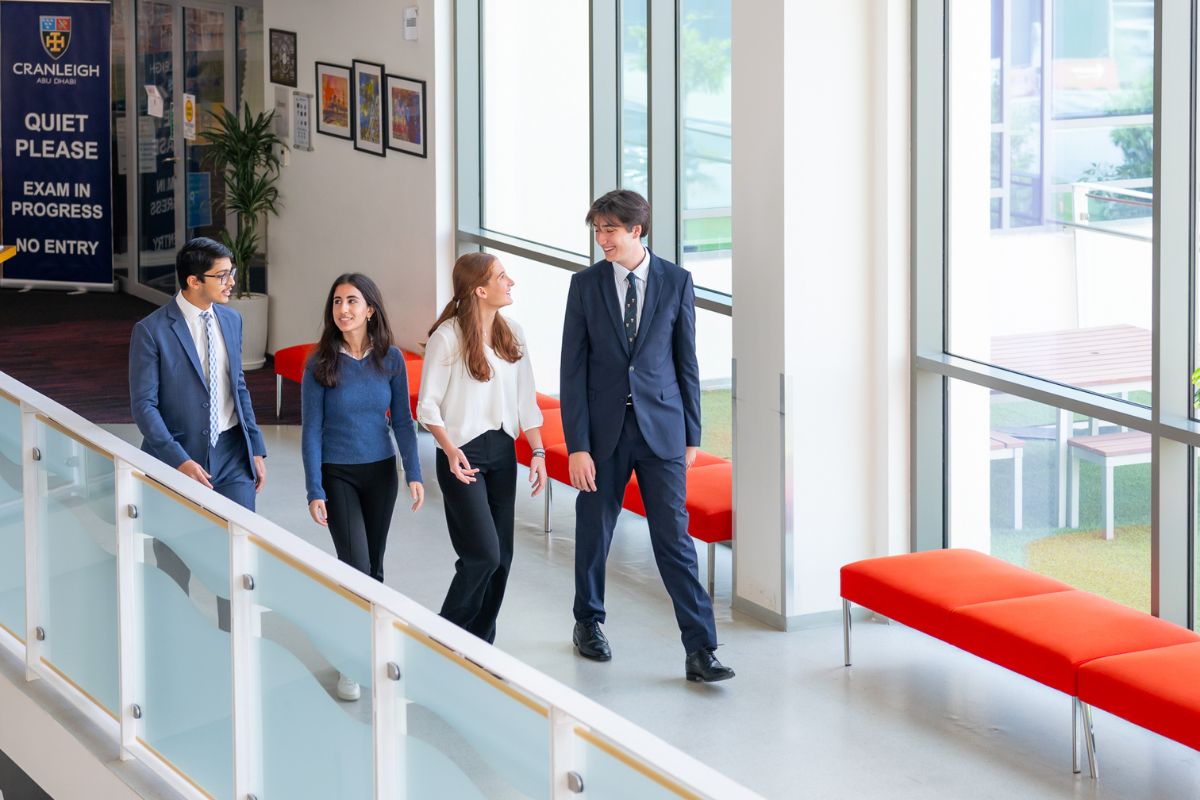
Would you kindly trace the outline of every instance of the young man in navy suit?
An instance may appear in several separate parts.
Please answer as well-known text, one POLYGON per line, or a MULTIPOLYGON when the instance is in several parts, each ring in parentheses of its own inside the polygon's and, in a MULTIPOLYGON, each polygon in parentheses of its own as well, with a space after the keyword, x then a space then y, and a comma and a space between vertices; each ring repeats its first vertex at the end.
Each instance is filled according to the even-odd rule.
POLYGON ((649 233, 649 206, 641 194, 617 189, 594 201, 586 217, 605 258, 572 277, 568 294, 561 359, 561 403, 571 482, 579 492, 576 507, 576 549, 573 641, 581 657, 608 662, 612 650, 600 626, 605 621, 604 596, 606 559, 627 482, 635 471, 645 506, 654 556, 674 609, 686 654, 685 673, 688 680, 709 682, 730 679, 735 673, 714 657, 717 644, 713 608, 698 576, 695 548, 688 534, 685 473, 694 461, 700 444, 700 396, 695 341, 694 291, 690 273, 652 254, 640 240, 649 233))
POLYGON ((265 446, 255 419, 240 359, 242 324, 240 314, 226 307, 237 278, 230 251, 217 241, 201 237, 190 240, 177 254, 176 265, 180 294, 136 324, 132 335, 129 358, 129 375, 132 415, 144 438, 142 449, 193 479, 253 511, 256 497, 265 482, 265 446))

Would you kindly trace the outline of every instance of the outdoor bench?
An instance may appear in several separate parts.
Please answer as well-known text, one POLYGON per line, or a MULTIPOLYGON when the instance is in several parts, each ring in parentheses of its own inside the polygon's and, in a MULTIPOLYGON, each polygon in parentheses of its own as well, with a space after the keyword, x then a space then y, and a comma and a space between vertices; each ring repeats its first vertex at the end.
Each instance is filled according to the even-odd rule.
POLYGON ((1069 695, 1073 698, 1072 769, 1079 771, 1078 734, 1082 728, 1092 778, 1098 776, 1090 710, 1093 705, 1195 748, 1200 742, 1195 722, 1200 721, 1200 692, 1182 676, 1200 674, 1200 636, 1187 629, 984 554, 970 550, 948 549, 862 560, 844 566, 841 571, 845 665, 850 666, 850 607, 855 603, 1069 695))

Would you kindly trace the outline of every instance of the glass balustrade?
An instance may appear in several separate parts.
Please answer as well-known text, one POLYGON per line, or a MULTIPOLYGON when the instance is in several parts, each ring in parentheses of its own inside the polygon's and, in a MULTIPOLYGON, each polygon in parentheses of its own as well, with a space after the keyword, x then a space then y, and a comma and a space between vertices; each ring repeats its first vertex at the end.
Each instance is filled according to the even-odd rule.
POLYGON ((226 800, 245 796, 352 800, 387 797, 550 798, 553 786, 580 782, 591 797, 746 797, 744 790, 623 721, 615 732, 598 730, 586 700, 525 666, 515 681, 496 666, 496 651, 386 587, 354 572, 251 513, 228 504, 125 443, 0 373, 0 642, 104 729, 118 732, 126 756, 139 759, 187 796, 226 800), (339 677, 358 684, 357 700, 338 695, 339 677), (33 522, 32 553, 25 550, 27 519, 33 522), (26 636, 26 605, 39 635, 26 636), (38 578, 26 586, 26 569, 38 578))
POLYGON ((22 641, 25 639, 25 610, 23 464, 21 453, 21 414, 19 404, 7 395, 0 393, 0 627, 22 641))

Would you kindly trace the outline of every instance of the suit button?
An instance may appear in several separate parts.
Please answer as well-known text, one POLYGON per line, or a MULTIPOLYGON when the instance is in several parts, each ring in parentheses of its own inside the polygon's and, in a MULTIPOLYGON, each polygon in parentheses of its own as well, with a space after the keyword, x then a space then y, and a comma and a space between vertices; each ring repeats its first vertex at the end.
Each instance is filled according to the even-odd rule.
POLYGON ((206 409, 209 408, 209 404, 208 402, 204 402, 202 407, 206 409))
POLYGON ((207 436, 208 435, 210 434, 210 430, 208 429, 204 429, 203 434, 207 436))
POLYGON ((631 372, 631 373, 635 371, 635 367, 634 366, 630 366, 629 368, 629 372, 631 372))

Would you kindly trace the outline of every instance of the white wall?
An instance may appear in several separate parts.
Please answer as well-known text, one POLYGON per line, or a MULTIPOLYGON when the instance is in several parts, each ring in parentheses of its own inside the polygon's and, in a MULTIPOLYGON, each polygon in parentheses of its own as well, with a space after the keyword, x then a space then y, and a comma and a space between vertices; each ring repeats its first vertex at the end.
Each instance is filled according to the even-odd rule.
MULTIPOLYGON (((383 158, 355 150, 351 142, 313 133, 313 152, 292 151, 279 183, 285 207, 269 226, 269 288, 271 308, 268 350, 317 339, 323 306, 331 281, 340 273, 360 270, 380 284, 399 345, 414 350, 448 296, 448 274, 454 259, 453 170, 453 29, 451 0, 412 0, 403 4, 373 0, 358 0, 345 14, 321 0, 264 0, 265 26, 297 32, 299 91, 314 93, 314 62, 318 60, 349 66, 353 57, 384 64, 387 72, 427 81, 428 159, 391 151, 383 158), (419 41, 403 40, 403 7, 410 5, 419 7, 419 41)), ((274 86, 267 86, 267 98, 274 98, 274 86)))
POLYGON ((737 438, 735 607, 789 626, 838 607, 838 569, 845 563, 907 544, 907 408, 908 404, 907 245, 907 2, 855 0, 826 7, 775 1, 733 6, 733 233, 735 240, 733 347, 737 366, 737 438), (780 374, 788 398, 780 409, 780 374))

